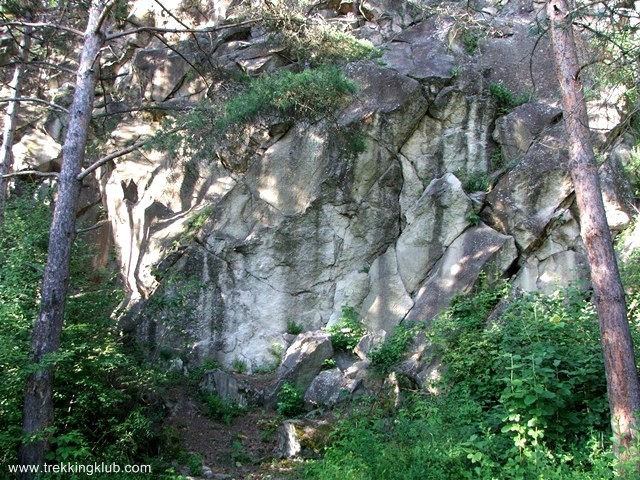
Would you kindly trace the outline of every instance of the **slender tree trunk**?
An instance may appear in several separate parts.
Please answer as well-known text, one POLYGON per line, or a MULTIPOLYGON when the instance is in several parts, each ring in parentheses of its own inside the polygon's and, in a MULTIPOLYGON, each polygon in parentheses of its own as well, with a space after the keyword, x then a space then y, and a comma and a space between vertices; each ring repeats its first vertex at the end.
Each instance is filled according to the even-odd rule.
MULTIPOLYGON (((53 423, 53 367, 48 358, 59 350, 63 319, 63 314, 68 283, 71 249, 75 234, 75 222, 80 182, 77 177, 83 163, 96 85, 98 55, 104 39, 103 29, 100 24, 101 13, 105 5, 104 0, 92 0, 79 65, 73 103, 71 107, 69 125, 63 148, 62 166, 58 181, 58 191, 50 233, 48 257, 43 281, 39 316, 34 325, 31 348, 32 362, 40 367, 27 378, 23 416, 23 431, 25 438, 19 452, 19 462, 23 465, 42 465, 48 448, 47 430, 53 423)), ((22 478, 32 478, 31 474, 22 478)))
MULTIPOLYGON (((0 224, 3 220, 6 200, 8 192, 8 187, 9 179, 2 177, 11 171, 13 164, 13 159, 12 150, 20 103, 18 102, 10 102, 5 113, 2 141, 0 149, 0 224)), ((31 32, 31 27, 24 27, 24 32, 20 47, 18 61, 15 67, 13 76, 9 86, 14 98, 19 98, 20 94, 25 66, 30 52, 31 32)), ((31 19, 28 14, 25 21, 30 23, 31 19)))
POLYGON ((558 79, 562 90, 562 102, 565 127, 569 142, 569 164, 580 215, 581 235, 587 251, 594 293, 594 301, 599 319, 611 416, 611 423, 614 435, 616 454, 621 458, 627 458, 637 436, 637 414, 640 409, 640 390, 632 341, 627 317, 624 292, 617 265, 613 244, 604 209, 597 166, 590 137, 586 104, 578 76, 580 71, 571 21, 567 15, 569 10, 566 0, 552 0, 547 3, 547 14, 551 23, 551 35, 558 79))

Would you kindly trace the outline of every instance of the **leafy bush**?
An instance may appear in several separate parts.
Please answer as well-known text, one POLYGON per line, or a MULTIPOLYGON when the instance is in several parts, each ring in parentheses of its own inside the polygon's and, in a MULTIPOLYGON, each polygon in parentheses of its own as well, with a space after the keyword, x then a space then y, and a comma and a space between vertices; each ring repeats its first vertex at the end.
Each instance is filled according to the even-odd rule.
POLYGON ((455 173, 460 180, 464 191, 469 193, 478 192, 486 192, 490 190, 491 184, 488 174, 481 170, 476 170, 468 173, 465 169, 458 169, 455 173))
POLYGON ((392 332, 385 342, 372 350, 367 356, 371 361, 373 368, 382 373, 388 373, 402 360, 408 349, 412 339, 414 339, 420 330, 420 326, 414 325, 405 326, 407 325, 399 324, 392 332))
POLYGON ((450 309, 433 322, 429 335, 434 347, 433 355, 442 359, 444 367, 438 395, 425 392, 404 392, 404 402, 396 413, 376 408, 377 402, 355 409, 341 421, 324 458, 310 463, 305 467, 305 478, 318 479, 440 479, 444 478, 583 479, 611 479, 615 477, 614 462, 611 445, 604 370, 600 350, 598 326, 587 292, 576 289, 561 290, 554 295, 526 295, 503 302, 511 293, 500 285, 478 289, 472 296, 456 298, 450 309), (500 313, 488 323, 489 314, 498 306, 500 313))
POLYGON ((348 96, 356 92, 356 84, 345 77, 341 69, 335 66, 321 66, 321 67, 296 73, 285 71, 251 80, 246 91, 230 99, 222 108, 221 115, 215 119, 214 126, 217 130, 225 130, 234 125, 248 123, 262 116, 290 117, 314 120, 327 115, 341 106, 348 96))
POLYGON ((366 332, 364 327, 359 318, 357 311, 353 307, 347 306, 342 307, 342 313, 338 322, 326 328, 326 330, 331 336, 332 344, 335 349, 352 352, 366 332))
POLYGON ((246 413, 246 407, 235 402, 222 400, 218 395, 207 393, 203 393, 202 398, 208 409, 208 414, 211 418, 222 422, 226 424, 230 424, 233 418, 240 416, 246 413))
POLYGON ((281 415, 289 417, 298 415, 304 412, 304 397, 302 392, 295 386, 287 382, 285 382, 278 392, 277 397, 276 411, 281 415))
POLYGON ((294 320, 290 318, 287 319, 286 331, 287 333, 292 335, 296 335, 300 334, 303 330, 303 329, 302 325, 298 323, 294 320))

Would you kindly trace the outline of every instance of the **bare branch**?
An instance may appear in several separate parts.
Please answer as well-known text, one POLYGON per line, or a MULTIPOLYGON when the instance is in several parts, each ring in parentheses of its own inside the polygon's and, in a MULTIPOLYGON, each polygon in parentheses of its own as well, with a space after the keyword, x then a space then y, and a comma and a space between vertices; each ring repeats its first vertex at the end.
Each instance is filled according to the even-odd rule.
POLYGON ((76 229, 76 234, 80 234, 89 232, 95 230, 96 230, 109 223, 109 220, 102 220, 92 226, 80 229, 76 229))
POLYGON ((138 27, 134 29, 111 34, 106 37, 107 41, 126 36, 142 32, 171 33, 207 33, 225 29, 254 24, 260 21, 259 19, 252 19, 232 24, 191 29, 187 28, 167 28, 144 26, 138 27))
POLYGON ((26 170, 7 174, 1 176, 1 178, 9 178, 23 176, 51 177, 57 178, 60 174, 57 172, 42 172, 34 170, 26 170))
POLYGON ((96 31, 100 30, 101 27, 106 18, 110 12, 111 9, 116 0, 109 0, 103 9, 98 20, 96 31))
POLYGON ((33 97, 17 97, 13 98, 0 98, 0 103, 17 102, 30 102, 42 104, 46 105, 50 107, 61 111, 68 114, 70 112, 65 108, 52 102, 49 102, 45 100, 33 97))
POLYGON ((115 152, 99 159, 92 164, 81 172, 76 177, 78 181, 82 181, 86 176, 97 169, 101 166, 115 159, 132 152, 138 149, 150 140, 146 139, 144 140, 140 140, 129 146, 121 150, 115 152))
POLYGON ((154 105, 129 108, 96 114, 93 115, 93 119, 135 112, 148 111, 186 111, 193 110, 195 107, 192 105, 185 105, 181 106, 177 105, 167 105, 157 104, 159 105, 154 105))
POLYGON ((85 34, 80 31, 73 28, 61 25, 44 22, 21 22, 13 21, 11 22, 6 22, 0 23, 0 28, 5 27, 9 27, 16 26, 21 27, 44 28, 52 28, 68 32, 81 37, 85 34))

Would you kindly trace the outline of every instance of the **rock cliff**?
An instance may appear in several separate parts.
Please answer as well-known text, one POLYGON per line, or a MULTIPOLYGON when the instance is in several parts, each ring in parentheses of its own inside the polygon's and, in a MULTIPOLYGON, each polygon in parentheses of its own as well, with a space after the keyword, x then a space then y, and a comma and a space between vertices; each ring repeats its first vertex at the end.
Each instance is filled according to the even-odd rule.
MULTIPOLYGON (((508 277, 522 289, 547 291, 585 277, 586 264, 566 161, 566 147, 548 38, 530 34, 544 1, 485 1, 470 11, 466 2, 368 0, 362 3, 360 16, 353 18, 348 2, 322 2, 313 14, 345 23, 355 36, 371 40, 382 52, 380 59, 347 64, 344 73, 358 84, 358 92, 333 120, 250 126, 241 143, 200 154, 175 158, 170 152, 146 151, 108 165, 100 174, 100 186, 128 295, 122 324, 159 355, 194 362, 212 358, 226 365, 241 361, 253 371, 274 361, 274 343, 286 348, 292 341, 287 325, 297 324, 304 330, 320 329, 336 322, 344 305, 354 307, 370 331, 388 331, 403 321, 428 320, 447 306, 454 295, 470 290, 483 271, 491 278, 508 277), (353 136, 363 145, 356 149, 343 139, 353 136)), ((153 100, 168 108, 188 104, 223 91, 224 83, 205 85, 192 70, 192 63, 205 60, 224 76, 239 72, 254 75, 291 67, 291 61, 271 36, 260 27, 242 24, 203 36, 184 36, 180 54, 142 34, 120 47, 125 53, 116 67, 117 87, 127 102, 110 141, 114 148, 158 129, 161 107, 144 115, 127 113, 125 107, 153 100)), ((610 223, 617 230, 629 222, 629 196, 619 176, 626 145, 622 137, 609 150, 602 170, 610 223)), ((619 122, 615 108, 594 99, 590 104, 598 141, 619 122)), ((199 12, 202 23, 221 24, 234 20, 236 1, 219 1, 213 10, 199 12)), ((132 14, 149 24, 169 25, 175 20, 161 10, 144 10, 141 3, 132 14)))

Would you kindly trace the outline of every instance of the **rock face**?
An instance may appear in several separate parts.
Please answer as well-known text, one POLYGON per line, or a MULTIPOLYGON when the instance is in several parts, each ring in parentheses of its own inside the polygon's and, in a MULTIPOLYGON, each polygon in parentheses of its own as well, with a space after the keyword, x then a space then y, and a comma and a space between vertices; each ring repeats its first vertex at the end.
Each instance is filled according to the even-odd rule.
MULTIPOLYGON (((335 118, 309 123, 286 121, 247 126, 239 143, 195 156, 173 157, 165 152, 151 151, 105 166, 99 178, 128 294, 123 324, 153 351, 184 359, 188 366, 212 358, 226 366, 241 360, 251 371, 273 364, 293 340, 286 330, 292 321, 308 333, 336 322, 344 305, 355 307, 369 331, 382 334, 404 321, 428 321, 448 305, 453 295, 469 290, 483 271, 491 278, 512 277, 522 289, 549 290, 585 276, 585 260, 566 162, 565 143, 548 45, 528 35, 535 15, 528 2, 512 2, 501 11, 489 0, 468 24, 466 2, 451 3, 452 14, 416 8, 411 1, 370 0, 355 33, 386 48, 377 62, 359 62, 347 65, 344 72, 359 85, 359 92, 335 118), (497 85, 536 100, 506 111, 489 92, 497 85), (359 139, 365 148, 349 149, 349 136, 359 139)), ((199 38, 197 46, 178 55, 141 34, 118 67, 117 86, 126 101, 136 105, 153 100, 163 106, 187 104, 209 95, 224 94, 224 79, 242 72, 252 75, 295 66, 262 29, 246 23, 199 38), (202 60, 215 67, 222 80, 207 87, 191 69, 202 60)), ((331 353, 330 341, 316 333, 299 337, 279 368, 297 370, 295 355, 308 348, 318 358, 309 374, 295 373, 305 391, 331 353)), ((629 208, 614 155, 603 168, 605 198, 619 229, 627 221, 629 208)), ((162 109, 145 116, 123 115, 111 136, 114 147, 155 131, 162 109)), ((307 401, 332 404, 339 389, 354 390, 354 380, 330 369, 315 380, 307 401)), ((208 21, 219 24, 232 17, 236 1, 219 2, 208 21)), ((23 151, 51 140, 36 130, 22 139, 23 151)), ((211 390, 238 391, 219 375, 210 377, 211 390)), ((341 19, 340 1, 322 6, 318 13, 341 19)), ((134 13, 147 24, 162 24, 160 11, 134 13)), ((37 162, 52 162, 58 153, 54 147, 37 162)))

